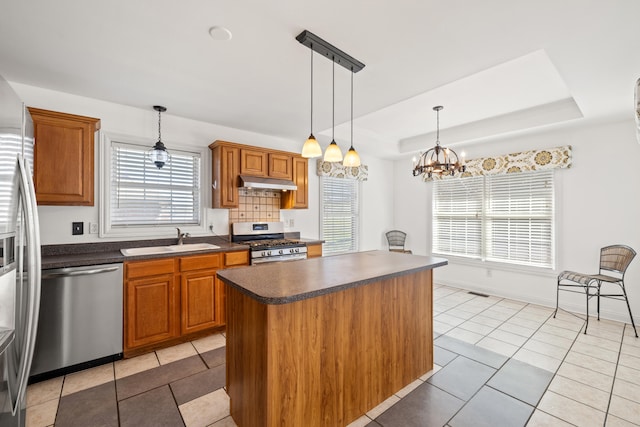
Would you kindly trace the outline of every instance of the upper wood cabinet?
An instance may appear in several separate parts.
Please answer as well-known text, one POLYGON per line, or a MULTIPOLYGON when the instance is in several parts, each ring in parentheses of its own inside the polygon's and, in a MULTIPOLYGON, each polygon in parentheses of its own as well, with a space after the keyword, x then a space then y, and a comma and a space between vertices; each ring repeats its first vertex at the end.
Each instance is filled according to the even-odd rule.
POLYGON ((279 178, 292 180, 293 176, 292 170, 293 158, 290 154, 285 154, 269 153, 268 160, 268 176, 274 178, 279 178))
POLYGON ((285 209, 300 208, 308 208, 308 161, 295 153, 265 149, 217 140, 209 146, 212 152, 212 202, 213 208, 237 208, 239 204, 238 189, 240 182, 239 175, 249 175, 293 180, 299 188, 295 191, 283 192, 281 196, 281 208, 285 209))
POLYGON ((244 175, 261 176, 267 176, 267 167, 268 169, 267 161, 268 157, 267 152, 243 148, 240 151, 241 155, 240 174, 244 175))
POLYGON ((223 141, 217 141, 209 146, 212 151, 212 202, 213 208, 231 208, 238 207, 239 200, 238 191, 238 177, 240 169, 240 149, 235 146, 222 143, 216 144, 223 141))
POLYGON ((34 154, 34 180, 37 203, 41 205, 71 205, 94 206, 94 134, 100 127, 100 119, 69 114, 28 107, 33 120, 35 141, 34 154))
POLYGON ((293 180, 298 189, 294 191, 283 192, 281 196, 281 209, 308 209, 308 160, 299 156, 292 158, 293 180))
POLYGON ((292 180, 292 153, 279 153, 269 152, 265 150, 249 149, 242 148, 240 151, 241 155, 240 172, 241 175, 246 175, 286 179, 292 180))

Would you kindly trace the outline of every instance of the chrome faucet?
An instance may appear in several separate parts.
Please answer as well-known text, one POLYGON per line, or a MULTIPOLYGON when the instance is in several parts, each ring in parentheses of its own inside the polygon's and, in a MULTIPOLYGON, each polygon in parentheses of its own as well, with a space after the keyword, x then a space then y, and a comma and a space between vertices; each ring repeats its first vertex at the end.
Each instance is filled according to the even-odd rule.
POLYGON ((188 233, 182 233, 180 229, 181 228, 175 228, 177 229, 178 241, 178 245, 182 245, 183 243, 183 239, 190 237, 192 236, 188 233))

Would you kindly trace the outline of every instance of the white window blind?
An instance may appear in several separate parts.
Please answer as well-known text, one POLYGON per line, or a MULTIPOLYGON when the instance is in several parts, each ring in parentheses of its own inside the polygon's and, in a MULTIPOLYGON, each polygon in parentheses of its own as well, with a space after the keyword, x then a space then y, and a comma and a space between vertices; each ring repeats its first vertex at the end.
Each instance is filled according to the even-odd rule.
POLYGON ((110 219, 112 227, 119 227, 153 225, 179 225, 200 224, 200 173, 201 161, 199 153, 172 150, 170 161, 160 170, 147 157, 148 147, 114 142, 112 143, 110 219))
POLYGON ((332 255, 358 251, 359 245, 359 181, 345 178, 320 177, 321 193, 321 239, 325 240, 322 251, 326 255, 332 255))
POLYGON ((482 222, 483 200, 483 188, 484 184, 483 177, 472 177, 463 179, 450 179, 434 182, 433 213, 433 248, 435 252, 478 258, 482 256, 482 222))
POLYGON ((444 180, 434 182, 433 214, 433 252, 468 257, 492 261, 551 268, 554 266, 554 195, 553 170, 540 172, 522 173, 444 180))

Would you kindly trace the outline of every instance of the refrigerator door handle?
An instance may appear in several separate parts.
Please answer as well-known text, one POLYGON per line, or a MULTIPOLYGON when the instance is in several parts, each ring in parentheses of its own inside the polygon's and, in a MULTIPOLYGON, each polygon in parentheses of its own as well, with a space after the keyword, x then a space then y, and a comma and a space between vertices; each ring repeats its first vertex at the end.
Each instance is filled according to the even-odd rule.
POLYGON ((26 261, 28 288, 28 306, 27 321, 25 327, 25 333, 24 346, 18 370, 17 397, 13 409, 14 415, 19 409, 20 403, 25 397, 34 349, 39 314, 41 271, 41 260, 39 230, 39 222, 33 181, 30 169, 22 155, 18 155, 17 166, 17 171, 19 175, 18 184, 22 207, 25 220, 27 257, 26 261))

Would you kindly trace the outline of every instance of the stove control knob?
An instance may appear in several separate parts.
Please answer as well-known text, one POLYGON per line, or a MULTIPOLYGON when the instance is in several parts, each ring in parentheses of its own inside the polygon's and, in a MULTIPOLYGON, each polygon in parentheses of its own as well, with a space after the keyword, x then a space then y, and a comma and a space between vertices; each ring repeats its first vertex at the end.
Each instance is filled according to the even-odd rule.
POLYGON ((299 248, 295 248, 295 253, 299 253, 299 248))
POLYGON ((283 254, 283 250, 279 250, 278 252, 281 256, 283 254))

